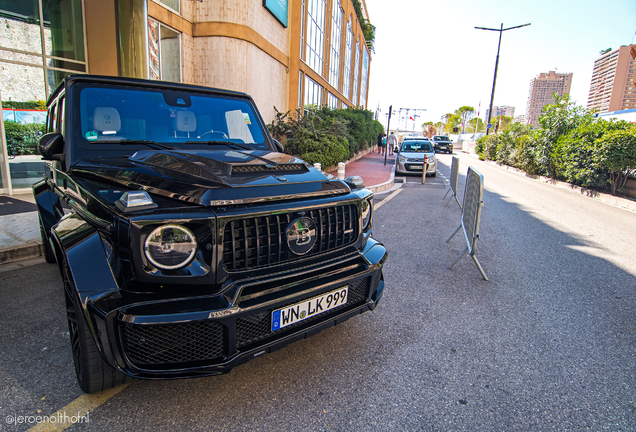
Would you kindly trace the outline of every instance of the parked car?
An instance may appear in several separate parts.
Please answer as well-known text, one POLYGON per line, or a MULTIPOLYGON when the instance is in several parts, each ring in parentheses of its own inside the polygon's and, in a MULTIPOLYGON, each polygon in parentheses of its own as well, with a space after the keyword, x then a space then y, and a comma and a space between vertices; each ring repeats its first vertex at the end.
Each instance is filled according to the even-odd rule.
POLYGON ((427 139, 420 139, 416 140, 406 140, 402 143, 397 156, 396 171, 399 174, 422 173, 425 157, 427 161, 426 170, 426 174, 435 177, 437 169, 437 161, 432 143, 427 139))
POLYGON ((434 149, 437 153, 443 151, 452 154, 453 152, 453 144, 449 137, 440 135, 435 135, 432 140, 434 145, 434 149))
POLYGON ((373 195, 356 176, 342 181, 282 152, 282 146, 272 138, 251 97, 246 94, 168 82, 84 75, 65 78, 48 99, 47 133, 40 140, 40 151, 49 169, 44 179, 33 186, 47 262, 57 262, 62 276, 67 319, 77 379, 82 390, 91 393, 122 383, 127 377, 148 378, 196 377, 226 373, 237 365, 280 348, 376 307, 384 290, 382 269, 388 254, 384 246, 372 237, 373 195))

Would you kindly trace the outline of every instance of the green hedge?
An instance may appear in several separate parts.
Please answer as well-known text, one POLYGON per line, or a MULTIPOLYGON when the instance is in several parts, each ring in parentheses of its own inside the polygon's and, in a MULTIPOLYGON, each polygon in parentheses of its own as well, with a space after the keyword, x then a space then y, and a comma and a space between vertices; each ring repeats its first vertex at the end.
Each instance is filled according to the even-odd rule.
POLYGON ((508 130, 480 138, 477 143, 476 150, 481 159, 490 160, 519 168, 531 174, 543 175, 584 187, 610 191, 614 195, 625 185, 626 179, 636 171, 636 125, 623 121, 609 121, 596 117, 590 112, 571 103, 568 96, 556 98, 555 104, 546 106, 539 122, 541 128, 534 130, 517 123, 508 130))
POLYGON ((2 101, 2 107, 9 109, 15 109, 38 110, 46 110, 46 102, 42 100, 36 101, 21 102, 13 101, 2 101))
POLYGON ((38 146, 40 137, 45 131, 45 125, 41 124, 21 124, 11 121, 5 121, 4 123, 8 154, 16 156, 21 155, 28 155, 39 154, 38 146))
POLYGON ((277 112, 276 118, 268 127, 272 136, 284 145, 286 153, 300 156, 304 160, 309 163, 319 163, 326 168, 347 160, 359 152, 374 145, 378 136, 383 130, 382 124, 373 119, 373 112, 364 109, 352 108, 332 110, 325 107, 305 111, 297 110, 295 114, 277 112))

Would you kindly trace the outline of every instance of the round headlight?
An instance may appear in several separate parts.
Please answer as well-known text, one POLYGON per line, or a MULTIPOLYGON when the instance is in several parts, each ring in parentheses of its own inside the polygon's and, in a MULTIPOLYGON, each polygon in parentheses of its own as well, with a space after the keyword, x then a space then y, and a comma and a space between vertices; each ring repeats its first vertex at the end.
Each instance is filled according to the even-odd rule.
POLYGON ((366 229, 370 223, 372 211, 372 205, 370 201, 371 200, 364 200, 362 204, 362 221, 363 229, 366 229))
POLYGON ((189 264, 194 257, 197 249, 197 245, 193 233, 184 227, 177 225, 164 225, 154 230, 146 239, 144 246, 145 257, 154 265, 160 269, 173 270, 181 268, 189 264))

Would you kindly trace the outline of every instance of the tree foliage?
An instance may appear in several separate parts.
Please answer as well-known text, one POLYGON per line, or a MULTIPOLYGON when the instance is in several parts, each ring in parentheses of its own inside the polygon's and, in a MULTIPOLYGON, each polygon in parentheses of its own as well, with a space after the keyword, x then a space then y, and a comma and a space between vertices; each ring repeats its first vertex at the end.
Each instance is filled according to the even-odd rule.
POLYGON ((477 144, 476 151, 482 158, 517 167, 531 174, 545 175, 581 186, 604 190, 609 188, 612 194, 616 194, 626 183, 628 177, 636 174, 636 126, 624 121, 608 121, 595 117, 593 113, 571 103, 568 96, 555 96, 555 103, 545 107, 542 115, 539 120, 540 128, 534 131, 530 126, 513 123, 497 133, 482 137, 477 144))
POLYGON ((456 110, 454 114, 459 117, 460 121, 463 126, 462 131, 463 133, 468 123, 468 120, 473 116, 475 111, 474 107, 466 106, 462 106, 456 110))

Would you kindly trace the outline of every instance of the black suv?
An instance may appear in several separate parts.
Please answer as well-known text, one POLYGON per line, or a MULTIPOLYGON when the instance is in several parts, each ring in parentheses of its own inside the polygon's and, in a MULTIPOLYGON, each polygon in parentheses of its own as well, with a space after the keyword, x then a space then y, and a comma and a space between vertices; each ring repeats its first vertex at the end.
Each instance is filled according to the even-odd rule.
POLYGON ((441 152, 443 151, 452 154, 453 152, 453 144, 451 140, 450 140, 448 136, 435 135, 432 139, 434 146, 434 150, 437 152, 441 152))
POLYGON ((34 185, 46 260, 57 263, 62 275, 69 331, 77 378, 82 391, 93 393, 123 382, 129 377, 146 378, 196 377, 226 373, 240 363, 285 346, 376 307, 384 288, 382 268, 387 256, 386 248, 371 237, 373 195, 357 177, 341 181, 283 152, 281 144, 272 139, 252 99, 247 94, 165 82, 85 75, 66 78, 48 99, 47 134, 40 140, 40 151, 49 168, 44 180, 34 185))

